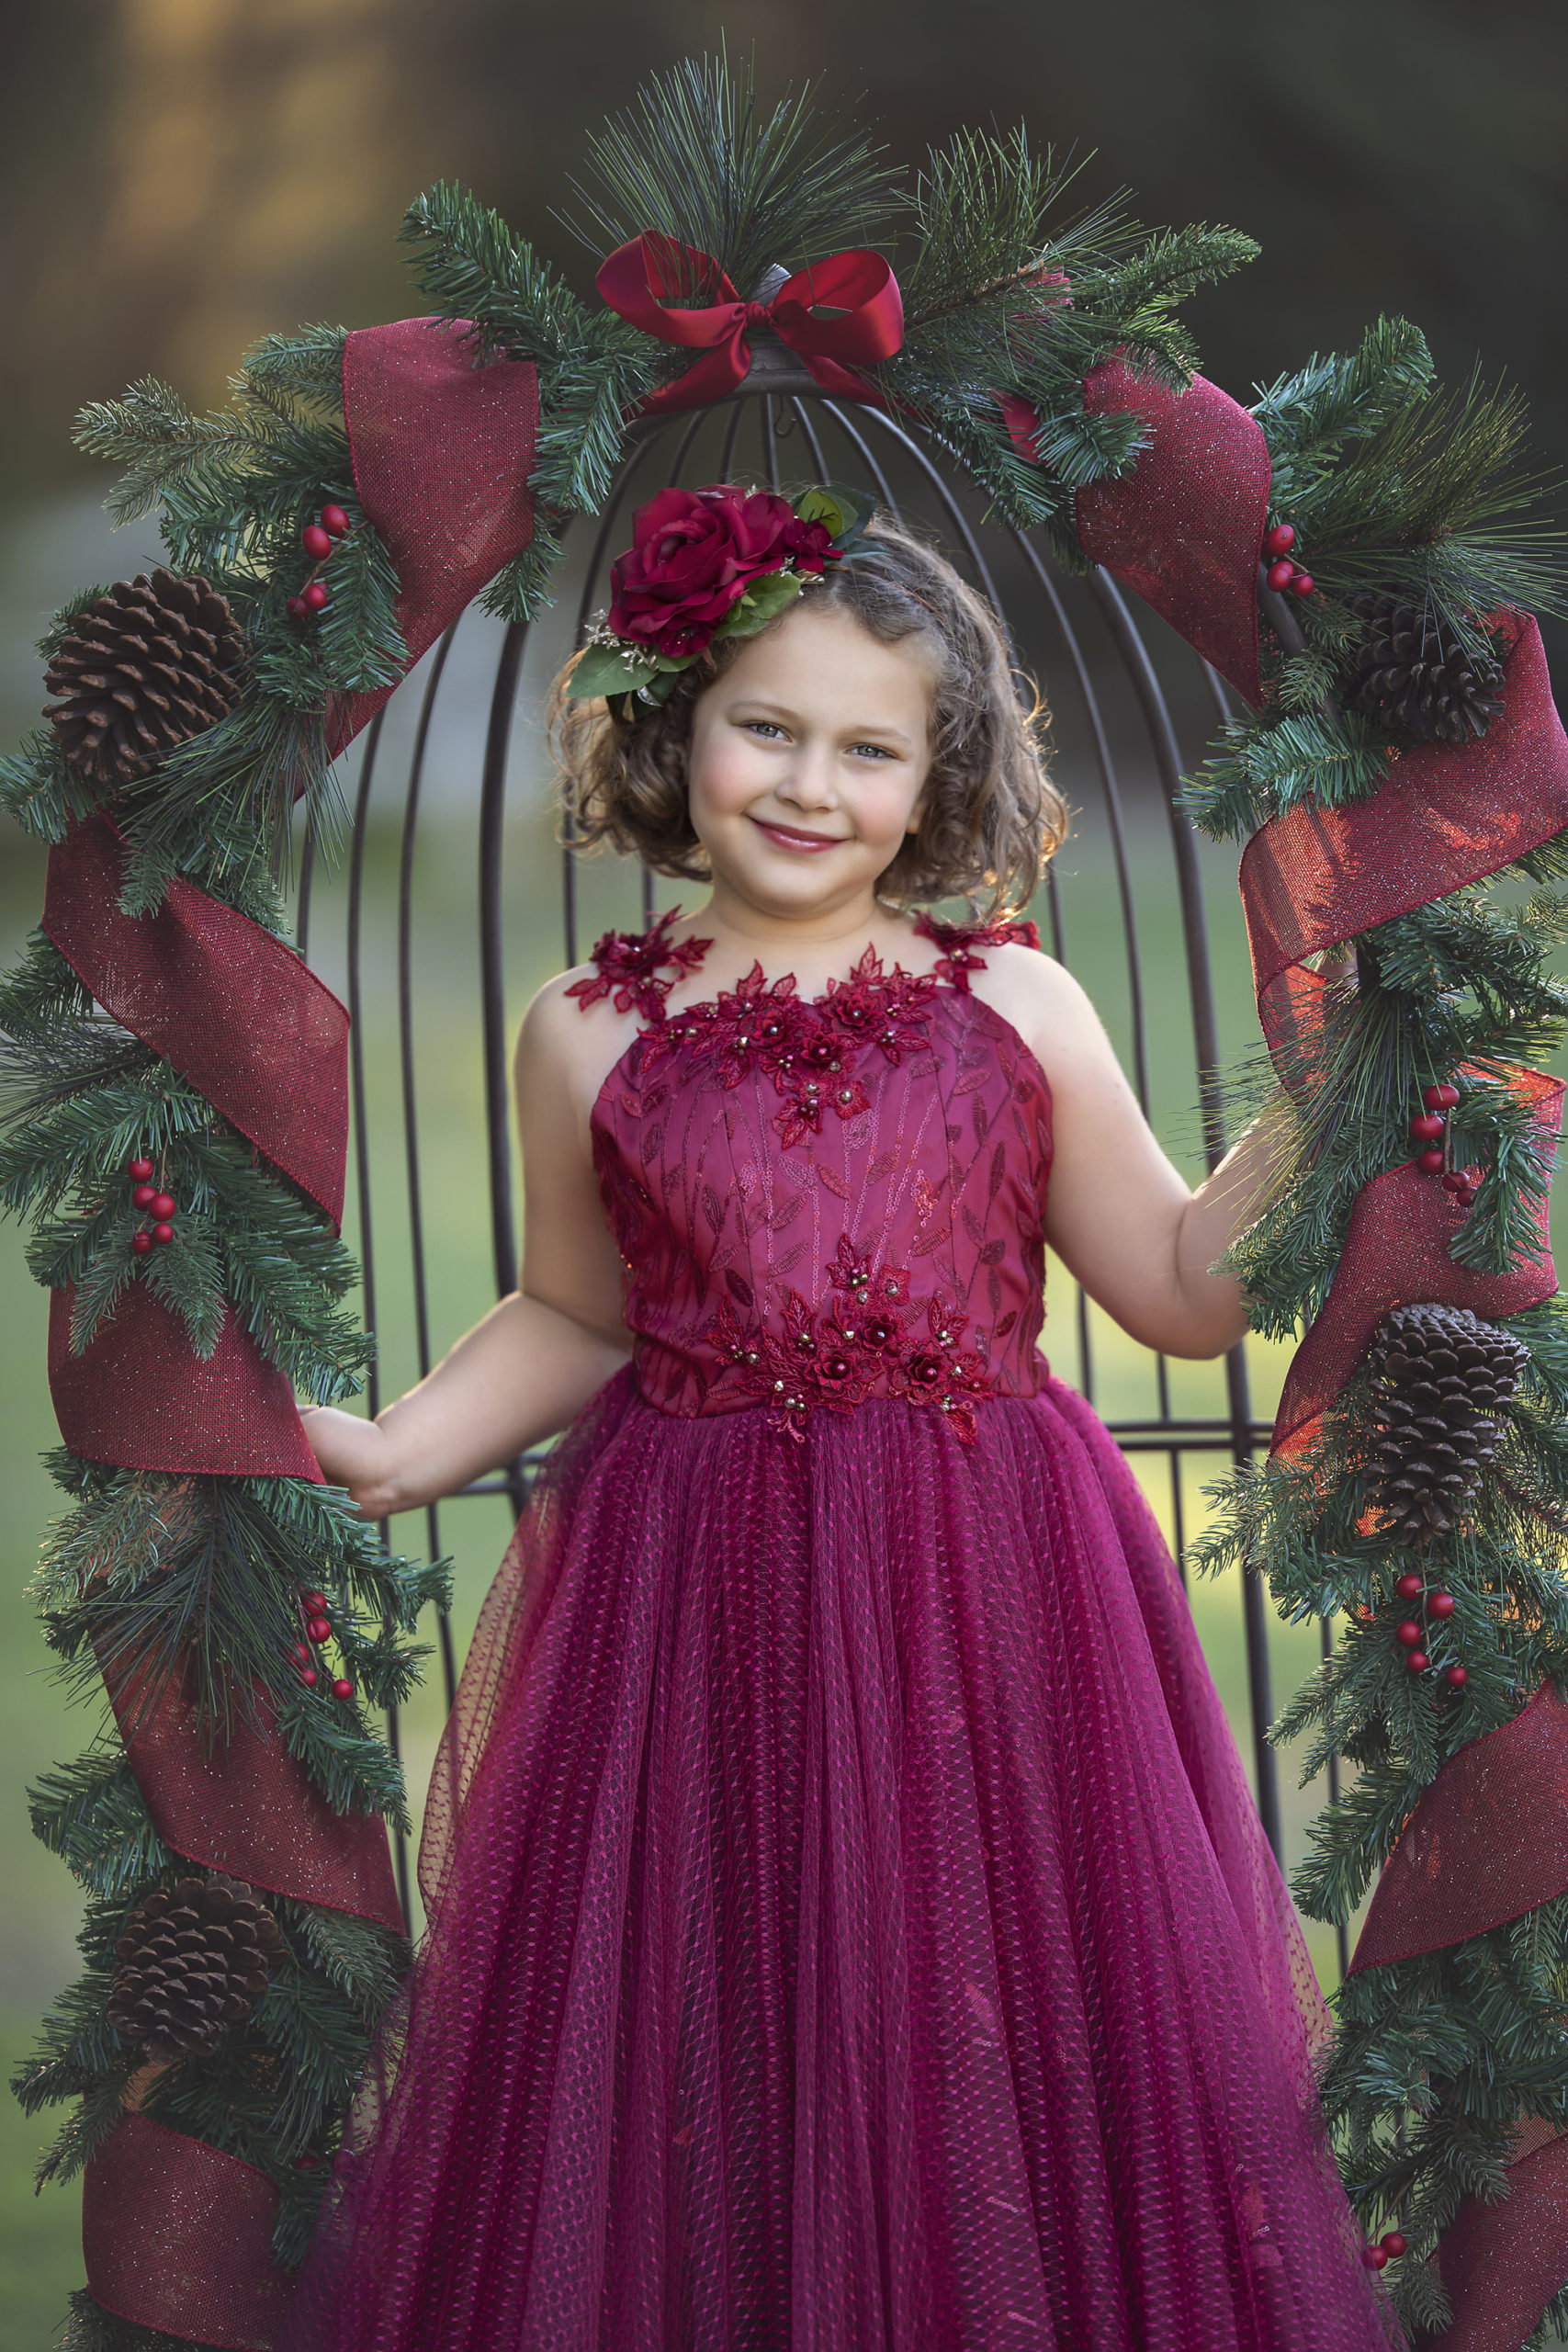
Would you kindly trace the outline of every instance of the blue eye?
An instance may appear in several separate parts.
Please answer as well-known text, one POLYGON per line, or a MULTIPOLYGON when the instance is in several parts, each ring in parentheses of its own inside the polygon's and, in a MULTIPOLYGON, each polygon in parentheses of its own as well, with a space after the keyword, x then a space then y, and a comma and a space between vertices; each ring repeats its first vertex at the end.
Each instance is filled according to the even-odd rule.
POLYGON ((745 723, 745 730, 762 734, 769 738, 783 735, 784 730, 773 722, 756 721, 745 723))

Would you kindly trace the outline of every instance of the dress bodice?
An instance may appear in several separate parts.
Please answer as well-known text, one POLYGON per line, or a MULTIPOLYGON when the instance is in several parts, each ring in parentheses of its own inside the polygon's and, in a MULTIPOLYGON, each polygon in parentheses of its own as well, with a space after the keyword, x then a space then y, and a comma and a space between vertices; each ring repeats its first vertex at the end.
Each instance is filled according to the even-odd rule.
POLYGON ((663 1412, 687 1417, 764 1406, 797 1434, 818 1410, 849 1411, 869 1397, 897 1397, 943 1413, 963 1440, 987 1396, 1036 1394, 1047 1370, 1035 1344, 1043 1320, 1043 1217, 1052 1147, 1050 1094, 1043 1070, 1016 1029, 968 989, 983 948, 1013 938, 1038 944, 1032 923, 965 929, 920 921, 944 952, 932 973, 887 972, 869 947, 848 978, 805 1001, 788 976, 767 983, 758 965, 734 989, 668 1015, 665 1001, 678 977, 699 964, 708 942, 668 940, 673 910, 641 936, 608 933, 594 950, 595 975, 569 990, 587 1004, 613 993, 619 1011, 640 1010, 646 1023, 604 1082, 592 1114, 592 1148, 603 1199, 626 1266, 624 1302, 642 1396, 663 1412))

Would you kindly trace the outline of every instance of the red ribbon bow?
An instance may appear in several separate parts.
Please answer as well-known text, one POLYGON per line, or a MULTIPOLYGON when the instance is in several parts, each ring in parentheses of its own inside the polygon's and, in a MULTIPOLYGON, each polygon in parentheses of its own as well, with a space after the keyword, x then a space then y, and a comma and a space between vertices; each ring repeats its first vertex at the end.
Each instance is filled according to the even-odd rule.
POLYGON ((606 258, 597 275, 597 287, 606 304, 647 334, 706 354, 677 379, 645 398, 644 410, 655 413, 694 408, 722 399, 744 380, 751 359, 747 330, 769 327, 802 358, 811 374, 828 391, 884 405, 881 395, 852 370, 889 357, 902 346, 903 308, 897 283, 887 262, 871 249, 843 251, 789 277, 770 303, 744 302, 711 256, 651 232, 620 246, 606 258), (702 309, 665 308, 661 300, 680 288, 682 262, 693 273, 716 278, 720 300, 702 309), (840 313, 827 319, 815 314, 822 305, 840 313))

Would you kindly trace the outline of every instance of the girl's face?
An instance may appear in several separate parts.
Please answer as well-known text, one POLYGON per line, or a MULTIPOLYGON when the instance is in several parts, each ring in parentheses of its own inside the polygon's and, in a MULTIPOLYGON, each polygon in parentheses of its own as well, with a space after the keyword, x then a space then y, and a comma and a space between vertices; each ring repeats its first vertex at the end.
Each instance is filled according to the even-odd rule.
POLYGON ((715 899, 722 913, 727 897, 751 913, 782 920, 854 919, 874 906, 875 885, 919 821, 920 794, 930 765, 933 675, 921 639, 884 646, 850 615, 829 607, 814 609, 807 589, 798 606, 773 630, 747 643, 724 675, 698 697, 687 760, 690 820, 712 863, 715 899))

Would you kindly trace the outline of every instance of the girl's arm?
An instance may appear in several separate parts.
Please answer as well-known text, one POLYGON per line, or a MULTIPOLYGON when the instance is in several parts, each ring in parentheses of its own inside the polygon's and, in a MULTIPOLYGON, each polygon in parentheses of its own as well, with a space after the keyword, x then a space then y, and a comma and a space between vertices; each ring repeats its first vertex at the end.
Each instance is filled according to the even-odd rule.
POLYGON ((370 1420, 327 1407, 305 1413, 305 1430, 327 1480, 345 1487, 360 1510, 372 1519, 415 1508, 453 1491, 564 1427, 628 1358, 632 1342, 621 1316, 621 1261, 601 1209, 579 1102, 581 1091, 581 1021, 555 981, 536 997, 524 1023, 514 1063, 525 1196, 522 1284, 460 1340, 424 1380, 370 1420))
POLYGON ((1060 966, 1025 947, 1010 947, 990 955, 996 981, 983 991, 1032 1045, 1051 1080, 1055 1142, 1046 1224, 1047 1239, 1085 1290, 1132 1336, 1150 1347, 1183 1358, 1222 1353, 1245 1334, 1247 1321, 1239 1283, 1207 1271, 1262 1206, 1271 1170, 1267 1131, 1253 1125, 1195 1193, 1160 1150, 1087 995, 1060 966))

